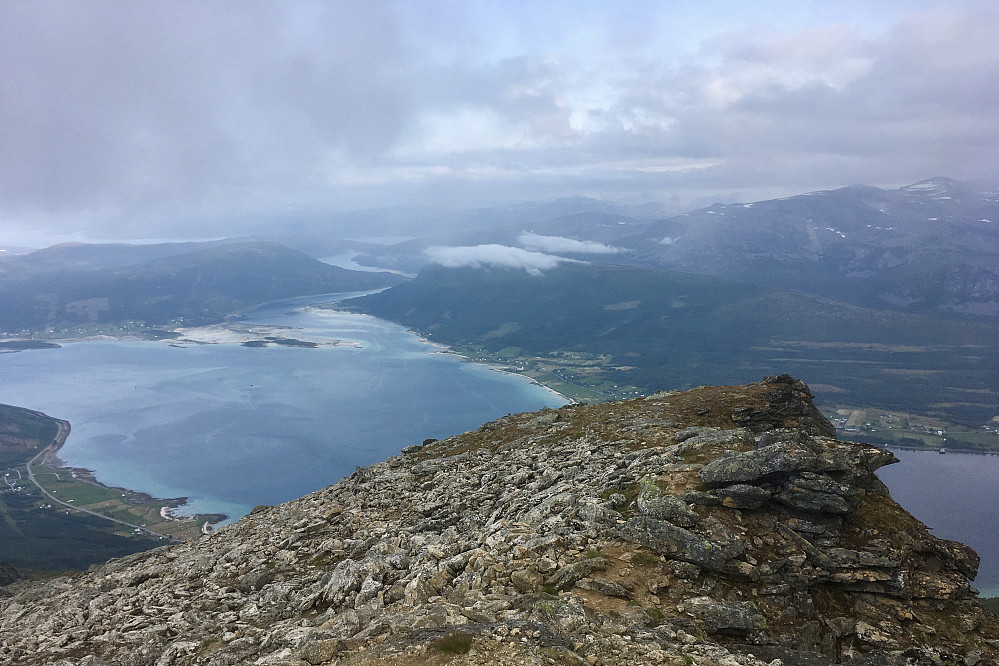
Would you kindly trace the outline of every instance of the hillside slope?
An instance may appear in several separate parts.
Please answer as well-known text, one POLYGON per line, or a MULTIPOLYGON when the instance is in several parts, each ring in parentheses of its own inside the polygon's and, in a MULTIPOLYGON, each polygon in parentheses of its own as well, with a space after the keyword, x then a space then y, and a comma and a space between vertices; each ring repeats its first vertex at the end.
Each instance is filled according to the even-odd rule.
POLYGON ((655 664, 713 666, 809 665, 991 664, 999 661, 999 619, 980 610, 972 586, 979 559, 967 546, 938 539, 892 500, 873 472, 895 456, 869 446, 835 441, 831 425, 814 409, 806 385, 784 375, 746 386, 703 388, 620 403, 571 407, 505 417, 464 435, 418 445, 307 497, 275 507, 262 507, 209 537, 116 560, 79 576, 42 583, 17 583, 0 593, 0 662, 33 665, 267 664, 293 666, 332 664, 655 664))
POLYGON ((599 366, 567 368, 559 377, 564 383, 587 387, 599 382, 635 387, 646 394, 666 388, 688 388, 691 376, 708 383, 748 381, 760 376, 786 372, 823 385, 815 390, 824 401, 938 415, 946 420, 978 428, 994 416, 999 397, 999 327, 993 324, 868 309, 797 292, 737 283, 710 276, 631 267, 590 264, 564 264, 537 277, 518 270, 429 267, 411 281, 343 305, 404 324, 443 344, 477 348, 499 356, 507 354, 518 361, 585 354, 601 358, 599 366))
POLYGON ((0 404, 0 470, 19 464, 52 443, 59 430, 59 422, 40 412, 10 405, 0 404))
POLYGON ((104 323, 141 322, 155 327, 182 318, 189 323, 212 323, 237 310, 268 301, 302 295, 375 289, 398 283, 404 278, 387 273, 361 272, 334 267, 274 242, 241 242, 148 246, 138 249, 131 246, 74 246, 45 250, 5 264, 6 274, 0 284, 0 330, 12 333, 97 325, 104 323))
POLYGON ((116 533, 109 522, 76 512, 60 511, 34 486, 25 464, 69 432, 70 424, 37 411, 0 404, 0 585, 4 585, 22 576, 36 577, 62 571, 85 568, 93 564, 154 547, 161 544, 157 539, 133 534, 126 536, 116 533))
POLYGON ((890 191, 861 185, 745 204, 718 204, 652 224, 647 231, 630 239, 620 239, 614 244, 634 249, 633 259, 671 269, 716 275, 757 284, 796 289, 863 306, 953 316, 999 317, 999 182, 963 182, 945 178, 935 178, 890 191))

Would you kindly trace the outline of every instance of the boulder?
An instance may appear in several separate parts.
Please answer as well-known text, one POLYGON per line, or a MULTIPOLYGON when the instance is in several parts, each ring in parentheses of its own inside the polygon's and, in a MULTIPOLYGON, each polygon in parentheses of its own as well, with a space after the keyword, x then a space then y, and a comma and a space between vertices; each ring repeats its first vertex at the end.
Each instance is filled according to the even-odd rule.
POLYGON ((655 481, 653 477, 647 476, 641 479, 639 492, 635 502, 640 514, 656 520, 665 521, 681 527, 692 527, 699 521, 699 517, 686 502, 676 496, 664 494, 655 481))
POLYGON ((721 504, 727 508, 742 509, 758 509, 767 503, 773 495, 770 491, 757 486, 739 483, 717 489, 713 491, 714 496, 721 500, 721 504))
POLYGON ((721 571, 728 561, 741 554, 742 550, 739 545, 714 543, 685 529, 666 522, 644 517, 630 519, 617 530, 623 539, 644 546, 657 553, 672 559, 688 562, 708 571, 721 571))
POLYGON ((792 442, 769 445, 752 451, 734 454, 711 461, 700 470, 700 477, 702 482, 711 489, 734 484, 759 484, 774 477, 785 477, 792 473, 804 471, 817 471, 825 469, 824 461, 813 446, 792 442))
POLYGON ((732 634, 744 637, 751 642, 765 642, 766 619, 753 602, 721 602, 706 596, 689 599, 681 606, 684 612, 698 619, 712 633, 732 634))

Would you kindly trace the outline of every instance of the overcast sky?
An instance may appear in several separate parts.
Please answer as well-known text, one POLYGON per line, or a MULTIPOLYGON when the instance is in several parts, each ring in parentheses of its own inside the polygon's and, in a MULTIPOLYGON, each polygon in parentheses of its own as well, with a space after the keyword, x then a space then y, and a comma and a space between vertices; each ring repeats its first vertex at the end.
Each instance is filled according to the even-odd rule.
POLYGON ((295 210, 337 210, 398 205, 477 206, 578 195, 625 201, 691 201, 709 198, 750 200, 859 183, 895 187, 937 175, 965 178, 996 177, 999 159, 999 9, 995 2, 899 0, 682 1, 490 0, 160 2, 0 1, 0 243, 34 231, 99 237, 170 236, 171 224, 197 220, 205 236, 217 231, 211 220, 295 210))

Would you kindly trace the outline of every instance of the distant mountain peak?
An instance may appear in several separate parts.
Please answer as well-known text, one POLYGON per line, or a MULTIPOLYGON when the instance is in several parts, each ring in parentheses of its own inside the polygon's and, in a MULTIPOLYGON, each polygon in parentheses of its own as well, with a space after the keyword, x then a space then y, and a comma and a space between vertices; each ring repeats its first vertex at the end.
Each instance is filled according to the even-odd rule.
POLYGON ((241 239, 233 241, 139 245, 117 244, 81 244, 57 246, 5 262, 5 279, 0 285, 0 331, 41 330, 48 327, 70 330, 83 324, 137 322, 158 326, 179 318, 205 323, 220 321, 225 315, 260 303, 303 295, 376 289, 398 283, 402 278, 387 273, 359 272, 332 266, 273 241, 241 239), (82 314, 73 304, 96 301, 105 304, 99 315, 89 310, 82 314))
POLYGON ((900 192, 933 196, 937 196, 954 193, 960 189, 963 189, 963 184, 959 181, 945 177, 935 177, 929 179, 923 180, 913 184, 899 188, 900 192))

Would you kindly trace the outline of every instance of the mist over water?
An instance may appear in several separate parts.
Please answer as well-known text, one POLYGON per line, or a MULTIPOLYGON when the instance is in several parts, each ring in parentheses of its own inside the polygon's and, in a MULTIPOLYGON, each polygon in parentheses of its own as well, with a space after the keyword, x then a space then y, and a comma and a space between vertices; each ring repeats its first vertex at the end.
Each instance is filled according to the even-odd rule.
POLYGON ((276 504, 329 485, 361 466, 376 462, 428 437, 441 438, 471 429, 506 414, 565 404, 562 398, 524 378, 501 373, 445 355, 401 327, 366 315, 299 309, 308 299, 297 299, 253 312, 243 322, 297 327, 282 335, 321 336, 355 342, 361 345, 312 348, 279 347, 249 348, 234 343, 173 347, 165 342, 85 341, 66 343, 62 348, 0 355, 0 402, 36 409, 71 422, 73 431, 59 455, 69 466, 91 469, 101 482, 165 497, 189 497, 185 512, 220 512, 236 519, 258 504, 276 504))

